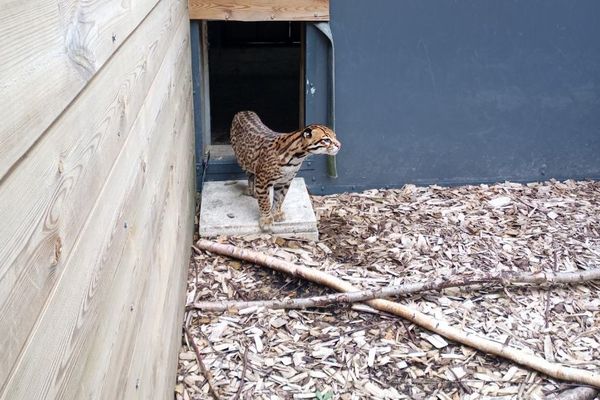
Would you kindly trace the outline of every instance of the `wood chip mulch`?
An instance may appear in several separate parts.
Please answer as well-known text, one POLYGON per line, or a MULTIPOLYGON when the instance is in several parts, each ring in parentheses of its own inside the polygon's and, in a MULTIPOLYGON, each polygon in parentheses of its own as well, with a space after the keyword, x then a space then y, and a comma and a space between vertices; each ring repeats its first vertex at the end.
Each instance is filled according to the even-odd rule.
MULTIPOLYGON (((538 272, 542 270, 561 272, 600 267, 600 182, 553 181, 526 185, 511 183, 443 188, 406 186, 397 190, 370 190, 362 193, 311 197, 319 220, 320 242, 314 243, 262 236, 219 240, 262 252, 334 274, 363 289, 474 273, 500 271, 538 272)), ((221 399, 518 399, 544 399, 573 385, 548 378, 504 360, 453 343, 398 318, 372 311, 364 306, 335 305, 322 309, 294 310, 255 309, 248 312, 207 313, 188 309, 185 319, 221 399)), ((526 286, 453 288, 395 299, 461 328, 569 366, 600 371, 600 281, 583 284, 539 287, 526 286)), ((187 304, 200 300, 257 300, 313 296, 332 292, 328 289, 233 259, 194 252, 191 257, 187 304)), ((175 399, 213 399, 192 349, 182 335, 175 399)))

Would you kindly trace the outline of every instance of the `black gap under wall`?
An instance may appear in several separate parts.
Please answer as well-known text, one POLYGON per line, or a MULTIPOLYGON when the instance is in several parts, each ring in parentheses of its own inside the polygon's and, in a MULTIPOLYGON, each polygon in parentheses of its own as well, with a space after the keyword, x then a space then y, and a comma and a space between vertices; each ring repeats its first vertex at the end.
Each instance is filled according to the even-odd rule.
POLYGON ((250 110, 257 112, 265 124, 275 131, 288 132, 298 128, 298 117, 300 106, 299 84, 300 80, 300 23, 276 22, 229 22, 215 21, 208 24, 211 125, 211 144, 229 144, 229 127, 234 114, 239 111, 250 110))

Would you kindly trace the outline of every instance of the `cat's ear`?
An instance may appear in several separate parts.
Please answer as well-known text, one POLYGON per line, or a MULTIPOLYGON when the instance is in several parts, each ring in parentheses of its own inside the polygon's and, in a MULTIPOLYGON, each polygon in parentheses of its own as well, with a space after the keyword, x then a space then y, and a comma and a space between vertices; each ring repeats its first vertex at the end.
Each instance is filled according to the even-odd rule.
POLYGON ((308 127, 304 129, 303 133, 303 137, 308 139, 312 137, 312 129, 309 127, 308 127))

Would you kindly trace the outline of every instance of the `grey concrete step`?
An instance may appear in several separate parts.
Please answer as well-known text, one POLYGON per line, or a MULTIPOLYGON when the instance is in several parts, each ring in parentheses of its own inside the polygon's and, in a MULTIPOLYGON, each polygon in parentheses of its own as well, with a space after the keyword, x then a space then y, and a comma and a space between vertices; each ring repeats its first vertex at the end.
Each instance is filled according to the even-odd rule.
MULTIPOLYGON (((263 233, 258 225, 259 211, 257 200, 244 194, 247 186, 247 181, 213 181, 204 183, 203 189, 200 216, 199 231, 200 237, 213 237, 222 235, 233 236, 239 236, 259 234, 263 233)), ((300 178, 294 178, 283 204, 283 210, 286 215, 286 221, 273 223, 273 234, 278 236, 318 241, 317 222, 304 180, 300 178)))

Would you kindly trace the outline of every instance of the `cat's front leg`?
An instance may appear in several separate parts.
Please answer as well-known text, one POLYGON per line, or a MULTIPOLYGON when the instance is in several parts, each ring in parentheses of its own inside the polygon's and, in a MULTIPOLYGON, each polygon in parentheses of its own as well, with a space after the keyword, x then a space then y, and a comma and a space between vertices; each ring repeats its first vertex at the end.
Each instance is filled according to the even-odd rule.
POLYGON ((274 185, 274 191, 272 213, 275 222, 280 222, 285 220, 285 215, 282 209, 283 202, 290 186, 291 181, 286 183, 274 185))
POLYGON ((259 224, 261 230, 268 232, 272 232, 273 217, 271 211, 270 191, 271 187, 270 185, 262 184, 259 179, 255 184, 255 194, 258 201, 260 213, 259 224))

